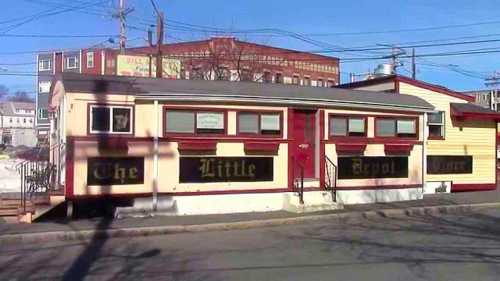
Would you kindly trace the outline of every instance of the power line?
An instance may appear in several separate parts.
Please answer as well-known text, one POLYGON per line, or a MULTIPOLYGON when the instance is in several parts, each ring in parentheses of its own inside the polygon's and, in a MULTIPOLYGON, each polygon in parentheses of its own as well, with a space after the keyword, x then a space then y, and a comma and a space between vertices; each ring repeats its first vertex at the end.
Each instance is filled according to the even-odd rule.
POLYGON ((0 37, 22 38, 104 38, 115 37, 119 37, 119 35, 115 34, 99 34, 93 35, 89 34, 85 35, 71 34, 0 34, 0 37))

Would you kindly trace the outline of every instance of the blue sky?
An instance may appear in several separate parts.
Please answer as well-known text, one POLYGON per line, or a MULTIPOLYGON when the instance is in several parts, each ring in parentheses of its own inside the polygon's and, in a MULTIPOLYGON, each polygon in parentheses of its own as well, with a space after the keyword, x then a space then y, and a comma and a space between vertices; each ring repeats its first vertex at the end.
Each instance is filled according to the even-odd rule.
MULTIPOLYGON (((315 45, 283 35, 271 34, 240 33, 235 35, 243 40, 301 50, 327 51, 364 46, 375 47, 379 44, 398 44, 410 42, 469 37, 465 39, 457 39, 438 43, 462 41, 489 40, 500 39, 500 21, 498 17, 498 1, 470 0, 439 1, 431 0, 409 0, 405 1, 385 0, 332 1, 322 0, 299 1, 293 0, 212 1, 178 0, 156 0, 168 20, 190 24, 221 28, 225 31, 273 28, 302 34, 308 38, 315 40, 315 45), (456 27, 419 31, 394 32, 401 29, 452 26, 456 27), (493 23, 459 27, 455 25, 497 21, 493 23)), ((5 35, 41 35, 56 34, 91 35, 114 35, 118 33, 118 22, 110 16, 118 1, 80 0, 76 1, 58 0, 5 0, 0 18, 0 82, 13 90, 35 91, 35 78, 27 75, 35 71, 35 55, 31 53, 11 55, 11 52, 27 52, 60 48, 71 49, 91 46, 105 41, 107 37, 83 38, 31 38, 5 37, 5 35), (95 5, 78 10, 63 12, 50 16, 40 17, 7 31, 13 24, 18 23, 17 19, 52 10, 56 12, 74 6, 87 6, 91 3, 95 5), (3 74, 16 72, 27 76, 8 76, 3 74)), ((482 78, 499 69, 500 53, 485 54, 447 57, 429 57, 417 59, 417 78, 458 90, 485 88, 482 78)), ((154 13, 149 0, 125 0, 127 6, 134 9, 127 21, 129 25, 139 29, 127 29, 128 46, 145 44, 147 23, 154 20, 154 13)), ((167 27, 167 42, 202 39, 219 34, 205 30, 186 30, 178 25, 167 27)), ((489 48, 500 50, 500 42, 424 48, 417 48, 417 54, 451 52, 489 48)), ((341 67, 343 83, 347 81, 348 72, 362 73, 373 69, 384 60, 363 60, 356 62, 343 63, 341 67)), ((332 52, 328 54, 342 58, 379 57, 390 53, 388 49, 374 52, 332 52)), ((409 75, 410 66, 409 59, 405 59, 399 73, 409 75)))

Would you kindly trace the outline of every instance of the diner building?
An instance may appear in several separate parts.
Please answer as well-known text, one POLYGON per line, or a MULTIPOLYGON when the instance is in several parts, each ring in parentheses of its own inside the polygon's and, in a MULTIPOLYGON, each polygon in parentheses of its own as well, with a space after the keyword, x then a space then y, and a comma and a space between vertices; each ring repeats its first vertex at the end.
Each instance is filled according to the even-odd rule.
POLYGON ((435 108, 434 112, 427 113, 423 124, 425 137, 424 149, 425 193, 445 192, 476 191, 496 189, 497 179, 496 158, 497 160, 497 123, 500 119, 500 114, 493 110, 476 105, 474 97, 440 86, 398 75, 390 75, 382 77, 340 85, 340 88, 357 90, 370 91, 374 93, 390 93, 394 96, 409 95, 423 99, 435 108))
POLYGON ((133 206, 146 206, 172 214, 204 214, 284 210, 302 206, 330 207, 344 204, 382 202, 420 199, 423 195, 425 148, 425 114, 434 112, 434 106, 419 97, 379 92, 246 82, 174 80, 109 76, 99 76, 65 73, 55 79, 50 97, 51 123, 51 147, 58 148, 51 157, 59 172, 57 186, 63 190, 65 199, 69 204, 99 198, 130 198, 133 206), (297 204, 302 196, 304 204, 297 204))

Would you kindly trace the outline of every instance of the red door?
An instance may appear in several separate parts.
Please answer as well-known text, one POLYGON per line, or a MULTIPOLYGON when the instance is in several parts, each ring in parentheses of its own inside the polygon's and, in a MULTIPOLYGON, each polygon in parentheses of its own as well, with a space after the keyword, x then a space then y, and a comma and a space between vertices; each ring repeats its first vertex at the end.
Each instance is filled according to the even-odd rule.
MULTIPOLYGON (((315 122, 316 111, 311 111, 295 110, 293 116, 293 126, 294 148, 294 161, 290 164, 294 165, 295 171, 299 171, 300 166, 304 166, 304 178, 315 178, 315 122)), ((298 177, 299 173, 296 173, 296 177, 298 177)))

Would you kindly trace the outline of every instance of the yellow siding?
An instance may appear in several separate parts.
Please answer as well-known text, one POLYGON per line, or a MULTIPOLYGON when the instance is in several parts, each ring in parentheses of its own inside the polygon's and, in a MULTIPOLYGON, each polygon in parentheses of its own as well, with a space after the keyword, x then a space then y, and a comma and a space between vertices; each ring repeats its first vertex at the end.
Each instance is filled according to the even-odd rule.
POLYGON ((445 140, 429 140, 426 142, 427 146, 427 155, 473 155, 473 174, 426 175, 426 181, 447 181, 452 180, 454 184, 471 183, 495 183, 495 170, 496 161, 495 157, 496 145, 496 123, 492 121, 463 121, 465 122, 452 121, 450 113, 450 103, 466 103, 467 101, 457 98, 411 85, 406 83, 400 83, 400 93, 417 96, 425 100, 434 106, 438 111, 445 111, 445 140))

